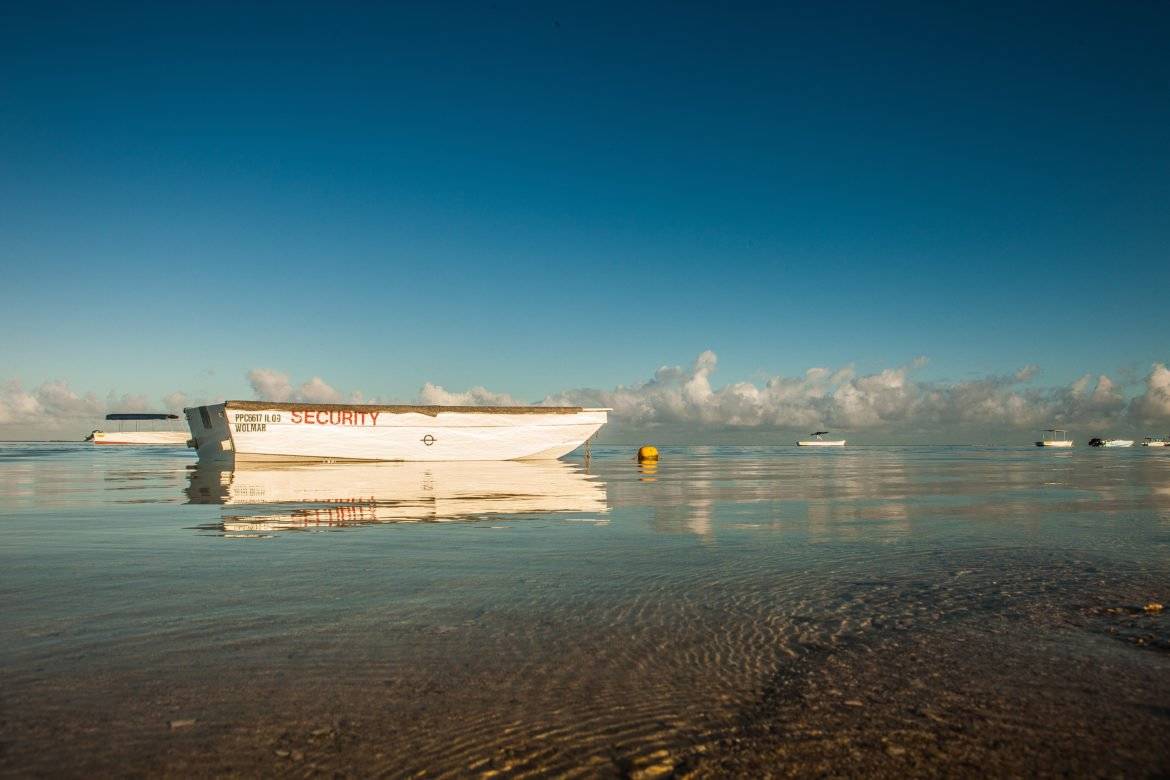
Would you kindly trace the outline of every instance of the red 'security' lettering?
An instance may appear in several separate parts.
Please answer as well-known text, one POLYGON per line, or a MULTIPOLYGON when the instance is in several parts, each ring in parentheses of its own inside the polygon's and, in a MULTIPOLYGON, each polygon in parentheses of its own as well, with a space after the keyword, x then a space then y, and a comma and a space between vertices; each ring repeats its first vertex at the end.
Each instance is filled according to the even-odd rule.
POLYGON ((335 410, 331 411, 317 410, 303 411, 293 411, 289 420, 294 424, 360 426, 358 427, 376 426, 381 412, 359 412, 351 410, 335 410))

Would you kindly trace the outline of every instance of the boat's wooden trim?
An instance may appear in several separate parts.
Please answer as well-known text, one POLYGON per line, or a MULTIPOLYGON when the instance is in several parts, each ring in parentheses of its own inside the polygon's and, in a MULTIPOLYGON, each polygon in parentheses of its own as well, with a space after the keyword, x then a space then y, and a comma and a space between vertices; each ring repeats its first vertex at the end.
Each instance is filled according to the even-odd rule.
POLYGON ((456 406, 328 404, 230 400, 225 402, 225 408, 243 410, 319 411, 342 410, 362 412, 413 413, 435 416, 441 413, 488 414, 574 414, 587 411, 582 407, 526 406, 456 406))

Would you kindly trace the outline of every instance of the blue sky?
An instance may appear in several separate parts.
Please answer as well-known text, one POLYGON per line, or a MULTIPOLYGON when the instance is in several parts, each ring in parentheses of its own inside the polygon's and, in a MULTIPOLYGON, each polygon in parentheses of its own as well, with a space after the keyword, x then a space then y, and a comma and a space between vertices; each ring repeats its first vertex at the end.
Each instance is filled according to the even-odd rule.
POLYGON ((688 364, 707 348, 719 353, 718 381, 760 380, 824 365, 874 373, 928 355, 922 380, 959 381, 1040 366, 1033 383, 1062 386, 1089 372, 1140 381, 1153 363, 1170 361, 1170 142, 1170 5, 1134 4, 988 4, 542 5, 176 4, 7 7, 0 33, 0 329, 0 381, 65 379, 79 391, 248 397, 247 372, 260 366, 388 398, 412 398, 425 381, 460 390, 478 384, 528 401, 576 387, 607 388, 646 380, 660 364, 688 364))

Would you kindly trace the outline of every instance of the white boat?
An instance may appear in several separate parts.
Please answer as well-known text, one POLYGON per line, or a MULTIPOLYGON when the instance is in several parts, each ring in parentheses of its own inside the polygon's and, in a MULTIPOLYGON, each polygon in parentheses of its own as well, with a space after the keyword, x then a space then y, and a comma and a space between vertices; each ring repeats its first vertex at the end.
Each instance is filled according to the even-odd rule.
POLYGON ((1160 439, 1155 439, 1147 436, 1142 442, 1142 446, 1147 447, 1165 447, 1170 446, 1170 442, 1166 438, 1160 439))
POLYGON ((463 461, 534 460, 556 459, 569 453, 588 440, 607 422, 607 408, 521 406, 493 407, 351 405, 284 403, 261 401, 227 401, 223 403, 184 409, 193 438, 188 445, 196 448, 201 460, 330 462, 339 461, 463 461))
POLYGON ((826 431, 818 431, 810 434, 811 439, 798 441, 796 446, 809 447, 845 446, 847 440, 827 440, 822 437, 830 432, 826 431))
POLYGON ((1089 446, 1095 447, 1112 448, 1125 448, 1130 447, 1134 444, 1134 440, 1116 439, 1106 439, 1094 438, 1089 441, 1089 446))
POLYGON ((221 530, 234 535, 268 531, 341 527, 374 523, 441 522, 477 519, 483 516, 564 513, 602 514, 608 511, 606 483, 570 463, 547 461, 465 463, 249 464, 231 466, 201 462, 193 471, 187 493, 190 504, 224 504, 221 530))
POLYGON ((143 422, 168 421, 179 421, 179 415, 164 413, 112 413, 106 415, 105 420, 119 422, 119 430, 115 432, 95 430, 84 440, 99 445, 141 445, 184 446, 190 437, 185 430, 173 428, 169 429, 158 429, 156 424, 154 430, 139 430, 143 422), (124 430, 131 421, 135 430, 124 430))
POLYGON ((1038 447, 1045 447, 1068 448, 1074 446, 1074 442, 1067 437, 1067 431, 1062 429, 1046 429, 1043 433, 1041 440, 1034 443, 1038 447))

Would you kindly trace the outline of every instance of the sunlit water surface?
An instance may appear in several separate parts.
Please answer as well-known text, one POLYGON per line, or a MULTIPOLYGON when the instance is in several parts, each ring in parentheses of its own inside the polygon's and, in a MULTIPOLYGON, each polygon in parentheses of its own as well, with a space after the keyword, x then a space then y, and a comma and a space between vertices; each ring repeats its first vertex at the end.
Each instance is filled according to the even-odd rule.
MULTIPOLYGON (((761 734, 758 722, 796 719, 777 698, 801 668, 801 713, 813 713, 849 680, 809 693, 826 652, 876 698, 869 720, 901 717, 881 707, 913 684, 932 688, 895 663, 919 646, 949 647, 975 685, 988 647, 1019 647, 1039 636, 1088 669, 1106 661, 1143 680, 1168 678, 1166 618, 1140 609, 1148 600, 1170 601, 1170 451, 867 447, 811 451, 788 447, 665 447, 660 467, 639 467, 630 448, 595 448, 591 462, 345 465, 227 470, 200 467, 182 450, 46 444, 0 444, 0 766, 6 773, 122 771, 220 773, 343 771, 359 774, 620 774, 650 777, 682 770, 712 773, 748 740, 754 755, 780 749, 761 734), (865 660, 884 652, 894 659, 862 679, 865 660)), ((1170 684, 1140 683, 1133 717, 1161 719, 1170 734, 1170 684)), ((1116 695, 1080 678, 1069 707, 1089 708, 1116 695)), ((1155 771, 1166 743, 1128 758, 1137 771, 1155 771)))

